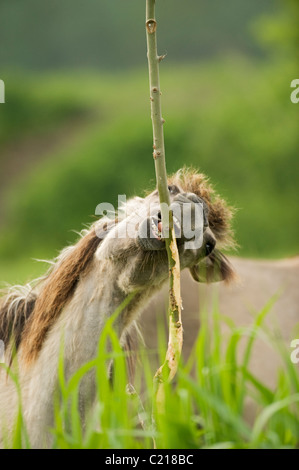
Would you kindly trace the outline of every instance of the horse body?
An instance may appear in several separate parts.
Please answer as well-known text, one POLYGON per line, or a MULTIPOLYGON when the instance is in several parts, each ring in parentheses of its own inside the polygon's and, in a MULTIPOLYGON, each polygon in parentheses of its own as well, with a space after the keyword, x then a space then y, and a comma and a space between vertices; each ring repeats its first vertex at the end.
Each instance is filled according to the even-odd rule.
MULTIPOLYGON (((134 293, 130 301, 117 317, 114 326, 121 343, 125 344, 140 312, 146 303, 168 278, 168 266, 165 246, 156 229, 155 236, 140 239, 140 225, 146 223, 152 228, 154 220, 149 213, 149 207, 154 205, 159 212, 159 202, 157 190, 144 198, 135 198, 128 202, 125 215, 120 216, 115 224, 107 216, 98 221, 88 230, 83 232, 80 240, 76 245, 63 250, 48 274, 34 286, 20 296, 14 291, 0 302, 0 333, 11 347, 7 348, 6 359, 8 364, 12 353, 11 371, 18 370, 23 412, 32 447, 43 447, 52 445, 49 429, 53 424, 53 398, 58 386, 58 364, 63 340, 65 375, 66 381, 82 365, 96 356, 99 338, 105 322, 125 300, 129 294, 134 293), (119 236, 125 226, 130 228, 130 236, 119 236), (18 353, 13 355, 13 343, 18 353)), ((201 281, 201 265, 209 281, 233 278, 233 273, 227 260, 215 247, 216 242, 225 247, 232 244, 230 225, 231 211, 220 198, 216 196, 204 176, 185 170, 175 175, 170 181, 176 191, 170 190, 172 200, 178 200, 182 207, 188 200, 192 204, 202 202, 208 214, 208 221, 204 227, 202 246, 188 249, 178 239, 181 269, 188 268, 196 281, 201 281)), ((13 381, 2 371, 0 377, 0 424, 11 429, 18 409, 18 398, 13 381)), ((95 386, 92 373, 81 388, 79 400, 83 416, 86 405, 91 406, 95 395, 95 386)))

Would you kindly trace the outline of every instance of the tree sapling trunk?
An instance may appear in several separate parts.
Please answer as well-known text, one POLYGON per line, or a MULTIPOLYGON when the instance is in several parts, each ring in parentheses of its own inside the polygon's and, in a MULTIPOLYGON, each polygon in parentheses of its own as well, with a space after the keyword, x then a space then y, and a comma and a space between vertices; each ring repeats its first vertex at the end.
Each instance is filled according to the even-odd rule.
POLYGON ((146 0, 146 25, 147 47, 150 91, 151 113, 153 132, 153 153, 155 168, 157 185, 161 207, 161 214, 163 231, 168 258, 169 268, 169 341, 165 361, 157 371, 154 378, 156 394, 156 404, 158 413, 163 412, 164 402, 163 384, 173 379, 176 373, 181 353, 183 338, 181 316, 180 271, 180 263, 176 240, 174 231, 172 213, 169 209, 170 201, 170 197, 168 188, 165 155, 164 136, 163 127, 164 121, 161 110, 161 95, 159 75, 159 64, 164 57, 157 54, 157 35, 156 37, 157 24, 155 14, 155 0, 146 0))

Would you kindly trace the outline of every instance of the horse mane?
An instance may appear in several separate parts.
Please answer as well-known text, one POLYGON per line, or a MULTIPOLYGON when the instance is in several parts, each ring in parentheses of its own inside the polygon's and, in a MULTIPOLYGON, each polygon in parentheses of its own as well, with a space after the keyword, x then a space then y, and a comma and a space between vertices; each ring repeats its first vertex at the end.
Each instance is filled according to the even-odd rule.
POLYGON ((37 280, 41 285, 38 294, 30 284, 24 287, 12 287, 9 291, 0 301, 0 338, 6 346, 10 345, 11 352, 10 365, 15 352, 22 346, 22 357, 25 363, 29 364, 36 359, 41 349, 46 336, 50 329, 56 321, 67 302, 73 294, 75 290, 80 277, 86 273, 96 250, 105 235, 107 228, 107 222, 103 227, 103 237, 92 227, 90 231, 82 231, 82 237, 76 245, 64 249, 53 264, 46 276, 37 280))
POLYGON ((33 311, 36 300, 36 293, 33 292, 32 286, 29 284, 23 287, 19 286, 16 286, 10 289, 8 294, 0 301, 0 339, 5 343, 6 350, 10 349, 11 350, 9 362, 11 364, 13 357, 13 352, 19 348, 21 341, 23 331, 26 323, 33 311))
POLYGON ((21 339, 22 357, 25 363, 29 364, 37 358, 47 334, 56 321, 67 302, 73 294, 81 276, 87 272, 94 254, 99 244, 102 240, 95 231, 94 226, 76 245, 63 252, 62 260, 54 265, 53 269, 45 280, 41 291, 36 299, 33 310, 24 327, 21 339))

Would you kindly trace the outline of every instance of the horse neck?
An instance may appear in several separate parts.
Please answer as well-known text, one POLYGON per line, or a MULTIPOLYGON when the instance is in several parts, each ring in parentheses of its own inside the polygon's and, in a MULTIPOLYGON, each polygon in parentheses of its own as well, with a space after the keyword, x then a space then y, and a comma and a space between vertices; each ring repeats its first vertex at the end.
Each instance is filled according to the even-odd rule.
MULTIPOLYGON (((119 286, 120 271, 112 262, 100 263, 94 262, 88 273, 79 281, 75 293, 65 307, 60 317, 54 326, 42 349, 41 354, 45 359, 50 355, 46 350, 55 345, 57 355, 62 334, 65 347, 65 365, 73 370, 79 367, 84 363, 96 356, 99 338, 106 321, 125 303, 128 296, 119 286)), ((146 297, 147 291, 130 294, 130 300, 119 314, 112 325, 120 340, 135 318, 142 306, 142 301, 146 297)))

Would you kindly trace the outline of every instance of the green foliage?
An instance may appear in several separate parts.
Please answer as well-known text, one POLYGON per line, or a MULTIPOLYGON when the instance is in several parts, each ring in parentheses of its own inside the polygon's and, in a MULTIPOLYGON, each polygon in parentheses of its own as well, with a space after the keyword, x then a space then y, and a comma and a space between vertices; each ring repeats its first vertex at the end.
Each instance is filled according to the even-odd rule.
MULTIPOLYGON (((152 424, 152 410, 154 395, 152 378, 153 374, 147 351, 142 351, 141 359, 144 389, 141 401, 136 392, 128 393, 125 357, 112 326, 118 311, 106 324, 100 338, 97 358, 82 366, 67 382, 64 376, 63 354, 59 362, 59 386, 60 392, 55 401, 55 421, 52 431, 54 448, 85 448, 126 449, 153 448, 154 440, 158 449, 229 448, 296 448, 299 443, 299 371, 290 359, 290 352, 278 337, 263 327, 263 321, 275 299, 271 299, 268 304, 256 317, 252 326, 240 329, 229 323, 228 341, 224 342, 220 329, 221 323, 227 320, 215 309, 212 320, 203 315, 199 334, 193 351, 187 363, 181 364, 175 384, 165 385, 165 407, 152 424), (273 391, 268 388, 249 371, 248 367, 255 339, 264 336, 271 345, 274 352, 280 352, 284 369, 279 372, 273 391), (89 418, 84 433, 81 427, 78 406, 79 387, 82 379, 93 370, 97 388, 97 403, 89 418), (244 406, 249 397, 259 410, 251 426, 243 417, 244 406), (112 358, 114 362, 115 378, 113 389, 107 375, 107 365, 112 358), (241 340, 248 342, 243 356, 238 355, 238 347, 241 340), (191 377, 190 370, 196 371, 191 377)), ((6 438, 6 447, 30 447, 21 412, 11 443, 6 438)), ((140 390, 141 376, 137 375, 136 390, 140 390)), ((163 343, 160 351, 162 359, 165 353, 163 343)))
MULTIPOLYGON (((115 0, 85 0, 84 5, 81 0, 45 0, 42 5, 40 0, 26 0, 26 2, 14 2, 7 0, 1 3, 0 30, 1 47, 0 52, 0 62, 3 67, 18 64, 19 67, 36 70, 46 69, 96 67, 102 70, 112 69, 119 70, 144 63, 145 49, 145 2, 138 0, 133 1, 115 0)), ((236 51, 247 54, 257 54, 261 51, 252 40, 247 26, 256 16, 273 10, 273 0, 251 0, 247 2, 236 0, 227 0, 223 2, 213 2, 185 0, 183 9, 181 0, 164 0, 158 2, 157 7, 159 15, 159 42, 164 52, 168 51, 170 58, 177 61, 196 60, 203 57, 219 56, 227 52, 236 51)))
POLYGON ((281 56, 292 60, 294 67, 294 71, 297 71, 297 67, 299 55, 299 32, 298 28, 299 14, 299 4, 297 0, 281 0, 277 3, 279 7, 275 13, 271 15, 267 14, 259 16, 253 23, 251 27, 260 44, 267 48, 275 56, 281 56))
MULTIPOLYGON (((283 62, 274 64, 252 63, 238 57, 227 57, 224 61, 210 62, 196 66, 163 65, 162 83, 165 125, 166 156, 169 173, 185 165, 194 165, 208 175, 218 191, 238 209, 235 219, 236 238, 240 246, 239 255, 270 257, 288 256, 297 253, 299 229, 297 213, 298 151, 297 108, 289 99, 290 89, 285 77, 291 76, 289 65, 283 62)), ((89 117, 87 121, 82 115, 82 126, 61 149, 52 151, 6 191, 2 206, 6 217, 2 222, 0 240, 0 279, 22 281, 26 272, 23 263, 30 257, 42 259, 54 256, 58 250, 77 237, 71 230, 80 230, 84 224, 94 221, 95 206, 101 202, 112 202, 117 208, 117 194, 142 195, 145 190, 155 186, 151 155, 152 136, 147 95, 148 91, 147 75, 145 70, 126 74, 121 78, 109 75, 79 74, 75 77, 64 75, 40 77, 37 95, 44 98, 37 107, 36 100, 26 100, 27 106, 34 106, 27 114, 40 116, 46 108, 52 109, 48 125, 57 128, 73 107, 87 110, 89 117), (20 259, 19 268, 16 260, 20 259)), ((17 92, 14 98, 14 115, 24 108, 23 98, 17 92)), ((34 263, 28 270, 35 274, 38 269, 34 263)), ((10 114, 8 102, 2 109, 10 114)), ((37 130, 33 125, 32 134, 37 130)))
MULTIPOLYGON (((72 93, 68 95, 67 90, 63 89, 63 99, 61 99, 61 94, 58 87, 53 91, 48 86, 47 95, 41 94, 38 79, 31 76, 22 75, 18 80, 13 72, 9 73, 5 73, 1 77, 5 82, 6 105, 1 107, 0 112, 0 144, 2 145, 8 142, 15 142, 16 140, 29 134, 37 136, 38 134, 55 130, 66 121, 84 114, 85 108, 83 103, 72 93)), ((3 157, 3 152, 0 156, 0 162, 3 157)))

